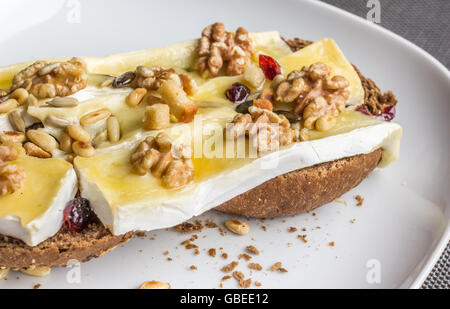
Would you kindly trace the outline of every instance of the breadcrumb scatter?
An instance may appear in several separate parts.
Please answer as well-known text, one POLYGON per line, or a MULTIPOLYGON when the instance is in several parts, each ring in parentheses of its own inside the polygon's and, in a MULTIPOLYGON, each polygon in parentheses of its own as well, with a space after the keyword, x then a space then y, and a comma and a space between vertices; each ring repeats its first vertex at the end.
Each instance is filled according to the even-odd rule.
POLYGON ((185 222, 178 225, 173 228, 176 230, 184 233, 188 233, 201 232, 204 227, 202 223, 200 221, 196 221, 195 224, 189 222, 185 222))
POLYGON ((225 281, 230 279, 233 277, 229 275, 225 275, 227 276, 222 277, 221 281, 225 281))
POLYGON ((190 270, 197 270, 198 269, 195 265, 191 265, 190 268, 190 270))
POLYGON ((253 270, 260 271, 262 270, 262 266, 260 264, 256 263, 250 263, 249 262, 248 267, 253 270))
POLYGON ((307 238, 306 240, 307 235, 299 235, 296 237, 305 243, 307 243, 307 238))
POLYGON ((362 196, 358 195, 354 197, 356 198, 355 199, 357 202, 356 206, 360 206, 359 207, 363 205, 364 201, 364 198, 362 196))
POLYGON ((227 259, 228 258, 228 254, 226 253, 222 253, 221 256, 223 259, 227 259))
POLYGON ((297 231, 297 228, 295 227, 290 227, 288 231, 291 233, 293 233, 297 231))
POLYGON ((255 247, 252 245, 250 245, 246 247, 246 250, 250 253, 255 255, 259 255, 259 250, 255 247))
POLYGON ((255 284, 254 282, 255 286, 260 287, 263 285, 258 281, 255 281, 255 284))
POLYGON ((216 255, 216 249, 214 248, 212 248, 208 250, 208 255, 212 257, 215 257, 216 255))
POLYGON ((232 261, 231 263, 225 266, 221 269, 222 271, 228 273, 232 271, 238 266, 239 262, 237 261, 232 261))
POLYGON ((335 246, 335 242, 333 241, 329 243, 329 246, 334 247, 335 246))
POLYGON ((33 289, 39 289, 41 286, 41 284, 37 284, 33 286, 33 289))
POLYGON ((249 261, 252 257, 250 255, 243 253, 245 254, 240 254, 239 257, 239 259, 246 259, 244 260, 249 261))

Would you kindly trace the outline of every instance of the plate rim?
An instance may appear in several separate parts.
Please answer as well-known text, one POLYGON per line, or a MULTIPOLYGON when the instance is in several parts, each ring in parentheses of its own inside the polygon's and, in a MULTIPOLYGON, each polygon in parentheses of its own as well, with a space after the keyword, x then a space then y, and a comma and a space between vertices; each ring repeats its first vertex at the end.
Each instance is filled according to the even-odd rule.
MULTIPOLYGON (((328 10, 334 13, 361 25, 368 27, 380 32, 384 35, 404 45, 412 51, 417 53, 428 61, 446 77, 450 84, 450 71, 438 60, 425 50, 397 34, 379 25, 369 21, 359 16, 332 5, 318 0, 294 0, 298 2, 307 2, 312 5, 324 10, 328 10)), ((410 289, 420 289, 427 278, 442 255, 450 240, 450 221, 447 219, 447 223, 439 240, 432 251, 425 259, 422 265, 418 265, 419 270, 412 280, 405 279, 399 287, 405 285, 410 289)), ((414 271, 409 274, 414 276, 414 271)))

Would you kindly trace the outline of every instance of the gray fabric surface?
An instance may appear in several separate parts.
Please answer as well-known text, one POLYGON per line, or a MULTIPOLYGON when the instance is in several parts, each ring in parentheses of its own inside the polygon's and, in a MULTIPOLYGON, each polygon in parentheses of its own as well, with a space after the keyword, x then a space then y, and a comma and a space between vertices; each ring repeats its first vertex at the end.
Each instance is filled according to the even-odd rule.
MULTIPOLYGON (((381 7, 381 21, 380 25, 407 39, 427 51, 447 67, 450 68, 450 0, 379 0, 381 7)), ((422 288, 429 289, 450 289, 450 243, 444 253, 424 283, 422 288)), ((367 6, 369 0, 321 0, 359 16, 365 18, 370 9, 367 6)))
MULTIPOLYGON (((380 25, 407 39, 427 51, 447 67, 450 68, 450 0, 379 0, 381 8, 381 21, 380 25)), ((368 0, 320 0, 343 9, 361 17, 366 18, 367 14, 370 10, 367 6, 368 0)))

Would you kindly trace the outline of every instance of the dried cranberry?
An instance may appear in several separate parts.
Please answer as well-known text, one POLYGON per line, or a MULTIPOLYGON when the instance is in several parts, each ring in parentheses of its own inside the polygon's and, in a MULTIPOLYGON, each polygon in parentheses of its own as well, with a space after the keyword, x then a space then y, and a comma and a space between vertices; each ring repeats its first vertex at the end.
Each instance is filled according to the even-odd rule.
POLYGON ((74 232, 80 232, 91 222, 92 218, 92 211, 90 206, 90 202, 86 199, 82 198, 76 198, 70 201, 64 210, 64 220, 68 225, 69 229, 74 232))
POLYGON ((394 119, 396 115, 396 107, 394 106, 386 107, 381 114, 373 114, 368 110, 367 106, 363 104, 357 107, 355 110, 367 115, 371 115, 375 116, 381 120, 388 121, 388 122, 394 119))
POLYGON ((272 80, 274 79, 276 75, 281 74, 281 72, 280 65, 272 57, 265 55, 259 55, 259 63, 260 67, 263 71, 267 79, 272 80))
POLYGON ((396 107, 394 106, 389 106, 391 107, 386 107, 380 115, 378 115, 378 117, 384 120, 389 122, 390 121, 394 119, 396 115, 396 107))
POLYGON ((225 94, 228 99, 233 102, 238 104, 246 101, 246 100, 250 94, 250 92, 249 88, 244 85, 240 83, 233 83, 231 87, 226 90, 225 94))

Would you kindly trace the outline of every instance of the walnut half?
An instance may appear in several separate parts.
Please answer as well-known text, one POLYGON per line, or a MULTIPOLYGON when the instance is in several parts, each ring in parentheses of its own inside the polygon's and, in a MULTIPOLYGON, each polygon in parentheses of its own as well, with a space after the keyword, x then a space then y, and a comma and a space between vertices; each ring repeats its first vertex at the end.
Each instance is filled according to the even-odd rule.
POLYGON ((154 137, 149 137, 140 143, 135 151, 131 156, 130 161, 133 167, 132 171, 137 174, 142 176, 151 171, 154 176, 162 179, 163 184, 168 188, 178 188, 187 184, 193 179, 194 173, 194 169, 192 161, 190 158, 190 152, 185 151, 184 147, 180 145, 174 145, 171 139, 165 133, 161 133, 154 137))
POLYGON ((73 58, 66 62, 47 63, 46 61, 38 61, 29 66, 15 75, 13 79, 13 83, 10 90, 11 92, 19 88, 24 88, 36 97, 41 99, 45 98, 64 97, 75 93, 83 89, 87 86, 87 65, 81 58, 73 58))
POLYGON ((1 196, 13 193, 18 190, 24 185, 25 177, 25 173, 24 168, 18 165, 12 164, 0 164, 0 196, 1 196))
POLYGON ((241 27, 237 29, 235 34, 226 31, 223 23, 218 22, 205 28, 202 32, 202 36, 199 42, 197 53, 198 57, 195 64, 195 68, 199 71, 204 78, 209 78, 217 76, 223 67, 225 75, 231 76, 243 74, 250 57, 254 50, 247 30, 241 27))

